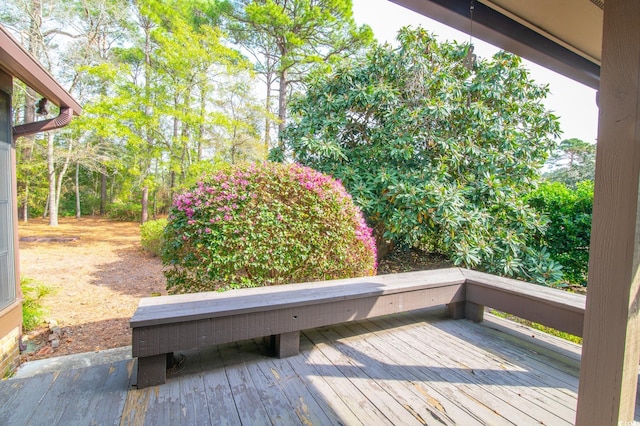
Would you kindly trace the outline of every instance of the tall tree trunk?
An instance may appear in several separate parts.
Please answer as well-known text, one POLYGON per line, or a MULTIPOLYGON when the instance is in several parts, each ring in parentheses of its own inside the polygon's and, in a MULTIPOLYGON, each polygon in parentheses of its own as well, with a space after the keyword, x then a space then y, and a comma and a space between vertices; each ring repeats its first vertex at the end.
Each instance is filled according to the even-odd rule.
MULTIPOLYGON (((191 156, 189 151, 190 131, 189 124, 183 120, 180 122, 181 128, 181 137, 180 141, 181 147, 181 161, 180 178, 179 182, 181 185, 185 183, 187 170, 191 163, 191 156)), ((187 117, 191 107, 191 95, 187 90, 182 108, 183 110, 183 116, 187 117)))
MULTIPOLYGON (((68 169, 71 157, 72 146, 72 142, 70 141, 68 146, 67 155, 61 171, 57 177, 55 177, 55 163, 53 171, 54 179, 54 191, 53 196, 50 196, 50 211, 49 226, 57 226, 58 224, 59 203, 61 198, 62 183, 68 169)), ((54 140, 53 135, 50 131, 47 136, 54 140)), ((51 192, 51 185, 50 190, 51 192)))
POLYGON ((79 186, 79 162, 76 162, 75 177, 75 187, 76 209, 76 219, 80 219, 81 215, 80 193, 79 186))
POLYGON ((106 169, 102 171, 101 170, 100 175, 101 179, 100 180, 100 215, 102 216, 106 214, 107 194, 107 174, 106 169))
MULTIPOLYGON (((177 93, 174 97, 174 106, 173 104, 174 112, 173 122, 172 141, 172 145, 170 151, 170 164, 171 172, 170 176, 169 197, 171 199, 173 199, 174 191, 176 182, 176 178, 175 163, 177 155, 177 150, 181 145, 182 143, 180 139, 179 129, 180 127, 180 121, 177 115, 178 113, 179 101, 177 93)), ((180 167, 182 167, 182 158, 181 161, 180 167)))
POLYGON ((284 150, 284 143, 282 139, 284 131, 286 125, 287 113, 286 105, 287 99, 287 91, 288 87, 287 74, 285 70, 284 70, 279 73, 279 86, 278 109, 278 116, 279 120, 278 127, 278 145, 281 150, 284 150))
POLYGON ((46 200, 45 205, 43 211, 42 219, 46 219, 48 215, 50 200, 49 196, 48 194, 46 200))
MULTIPOLYGON (((146 17, 142 17, 142 24, 145 37, 144 53, 145 57, 144 75, 145 77, 144 87, 145 99, 145 116, 151 116, 150 96, 151 92, 151 32, 153 25, 150 19, 146 17)), ((151 165, 149 161, 145 166, 144 170, 141 206, 141 222, 144 223, 148 220, 148 208, 149 186, 144 180, 149 175, 151 165)), ((150 131, 145 124, 145 138, 149 149, 152 148, 153 142, 150 131)))
POLYGON ((56 176, 54 154, 54 137, 53 133, 49 132, 46 134, 47 142, 47 161, 49 184, 49 195, 48 199, 49 209, 49 226, 58 226, 58 217, 56 197, 56 176))
POLYGON ((265 129, 264 140, 265 152, 269 153, 270 145, 270 137, 271 119, 269 114, 271 113, 271 102, 272 82, 271 75, 267 73, 266 78, 266 95, 265 108, 267 113, 265 116, 265 129))
MULTIPOLYGON (((202 161, 202 143, 204 136, 204 119, 200 124, 198 128, 197 147, 197 162, 202 161)), ((200 109, 199 107, 201 117, 205 117, 206 111, 206 82, 201 83, 200 100, 200 109)))
POLYGON ((141 223, 144 223, 148 221, 148 213, 149 189, 148 185, 145 185, 142 189, 142 195, 141 204, 142 208, 141 217, 141 223))
POLYGON ((22 207, 23 209, 23 221, 25 224, 28 223, 28 216, 29 212, 28 208, 29 190, 29 186, 28 179, 25 184, 24 203, 22 207))

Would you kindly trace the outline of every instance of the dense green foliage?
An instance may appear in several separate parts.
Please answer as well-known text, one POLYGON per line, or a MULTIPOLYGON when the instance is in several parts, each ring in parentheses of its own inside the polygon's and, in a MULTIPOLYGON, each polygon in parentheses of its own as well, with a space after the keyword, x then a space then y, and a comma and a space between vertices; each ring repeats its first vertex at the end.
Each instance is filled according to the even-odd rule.
POLYGON ((532 245, 540 247, 546 247, 552 258, 563 266, 564 279, 574 284, 586 285, 588 269, 590 236, 594 190, 592 181, 585 181, 577 184, 575 190, 559 182, 551 183, 544 183, 527 197, 528 203, 550 220, 544 235, 532 241, 532 245))
POLYGON ((23 316, 23 323, 22 327, 24 332, 31 331, 40 325, 44 319, 45 311, 42 305, 42 298, 51 293, 53 289, 32 279, 24 277, 21 277, 20 284, 24 299, 23 300, 22 310, 23 316))
POLYGON ((179 195, 175 199, 166 230, 163 257, 168 290, 173 293, 204 291, 372 275, 376 272, 375 242, 360 212, 340 183, 325 175, 302 166, 265 163, 261 165, 236 166, 207 176, 189 191, 179 195))
MULTIPOLYGON (((83 106, 83 114, 62 131, 17 140, 19 212, 23 218, 49 214, 52 226, 59 215, 108 214, 112 217, 145 219, 167 211, 174 195, 186 184, 193 168, 205 162, 228 162, 263 161, 272 142, 269 137, 273 124, 283 125, 288 106, 287 96, 294 90, 304 90, 303 78, 310 73, 321 72, 342 57, 350 55, 372 40, 371 29, 354 25, 350 0, 273 0, 265 1, 233 0, 136 0, 49 0, 29 1, 7 0, 0 9, 0 21, 83 106), (266 100, 253 95, 267 83, 266 100), (277 90, 278 102, 273 102, 277 90)), ((15 124, 54 117, 58 109, 51 107, 48 115, 38 116, 35 106, 41 96, 15 80, 14 97, 15 124)))
POLYGON ((341 179, 376 231, 378 242, 384 239, 411 246, 421 245, 449 255, 456 264, 481 268, 491 272, 549 284, 560 278, 559 266, 544 253, 526 245, 531 236, 543 231, 544 223, 536 212, 522 200, 522 196, 535 187, 542 166, 554 146, 553 140, 559 129, 557 119, 542 105, 548 89, 531 81, 519 58, 504 52, 468 65, 469 46, 452 43, 437 43, 425 30, 404 28, 399 34, 400 47, 393 49, 387 46, 374 49, 365 61, 347 64, 336 72, 312 81, 306 94, 292 105, 296 120, 286 129, 287 146, 295 160, 341 179))
POLYGON ((156 256, 161 256, 164 245, 164 231, 168 223, 167 219, 158 219, 156 220, 151 220, 144 223, 140 226, 141 241, 141 245, 143 249, 156 256))

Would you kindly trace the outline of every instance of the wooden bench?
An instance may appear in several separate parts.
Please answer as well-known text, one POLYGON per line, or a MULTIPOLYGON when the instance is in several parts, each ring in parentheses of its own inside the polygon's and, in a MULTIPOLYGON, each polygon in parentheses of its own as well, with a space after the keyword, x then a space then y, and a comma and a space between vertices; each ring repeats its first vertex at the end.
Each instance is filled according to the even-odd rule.
POLYGON ((132 330, 132 356, 138 358, 137 387, 141 388, 165 383, 167 363, 171 362, 173 352, 248 339, 270 336, 277 356, 285 357, 297 354, 299 346, 299 332, 302 330, 450 303, 464 301, 463 283, 465 278, 457 268, 444 270, 388 275, 227 291, 143 298, 130 322, 132 330))
POLYGON ((447 304, 450 316, 456 319, 465 318, 478 322, 483 320, 484 307, 488 306, 564 331, 581 336, 585 303, 584 296, 473 271, 452 268, 446 269, 369 277, 227 291, 222 293, 212 292, 143 298, 130 322, 132 330, 132 356, 138 358, 137 387, 141 388, 165 383, 167 366, 171 363, 173 352, 261 337, 270 337, 274 352, 279 358, 298 354, 300 331, 330 325, 447 304))

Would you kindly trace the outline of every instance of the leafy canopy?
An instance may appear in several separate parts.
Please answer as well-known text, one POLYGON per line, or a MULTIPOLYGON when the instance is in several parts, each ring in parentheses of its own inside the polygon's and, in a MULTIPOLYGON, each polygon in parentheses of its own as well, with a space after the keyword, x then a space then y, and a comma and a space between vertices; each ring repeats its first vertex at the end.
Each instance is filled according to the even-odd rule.
POLYGON ((426 30, 403 28, 398 35, 399 47, 381 46, 373 50, 364 61, 353 61, 327 76, 317 76, 309 85, 309 91, 291 106, 296 120, 288 127, 285 138, 287 147, 295 160, 341 179, 376 231, 378 241, 387 240, 409 246, 423 246, 450 255, 456 264, 483 268, 491 272, 550 283, 559 277, 559 268, 546 254, 527 247, 527 237, 544 229, 544 221, 520 197, 536 186, 540 169, 554 146, 553 139, 559 131, 558 120, 542 105, 548 89, 533 82, 517 57, 502 51, 490 59, 480 59, 466 68, 469 46, 455 43, 438 43, 426 30))

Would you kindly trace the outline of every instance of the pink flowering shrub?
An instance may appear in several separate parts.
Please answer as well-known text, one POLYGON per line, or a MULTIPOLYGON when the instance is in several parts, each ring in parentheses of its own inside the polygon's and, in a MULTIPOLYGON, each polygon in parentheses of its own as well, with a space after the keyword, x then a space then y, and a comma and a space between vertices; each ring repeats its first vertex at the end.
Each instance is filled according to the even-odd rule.
POLYGON ((163 260, 169 293, 179 293, 219 290, 372 275, 376 273, 376 247, 372 232, 341 183, 324 174, 296 164, 263 163, 255 165, 233 167, 206 177, 191 190, 176 197, 166 226, 163 260))

